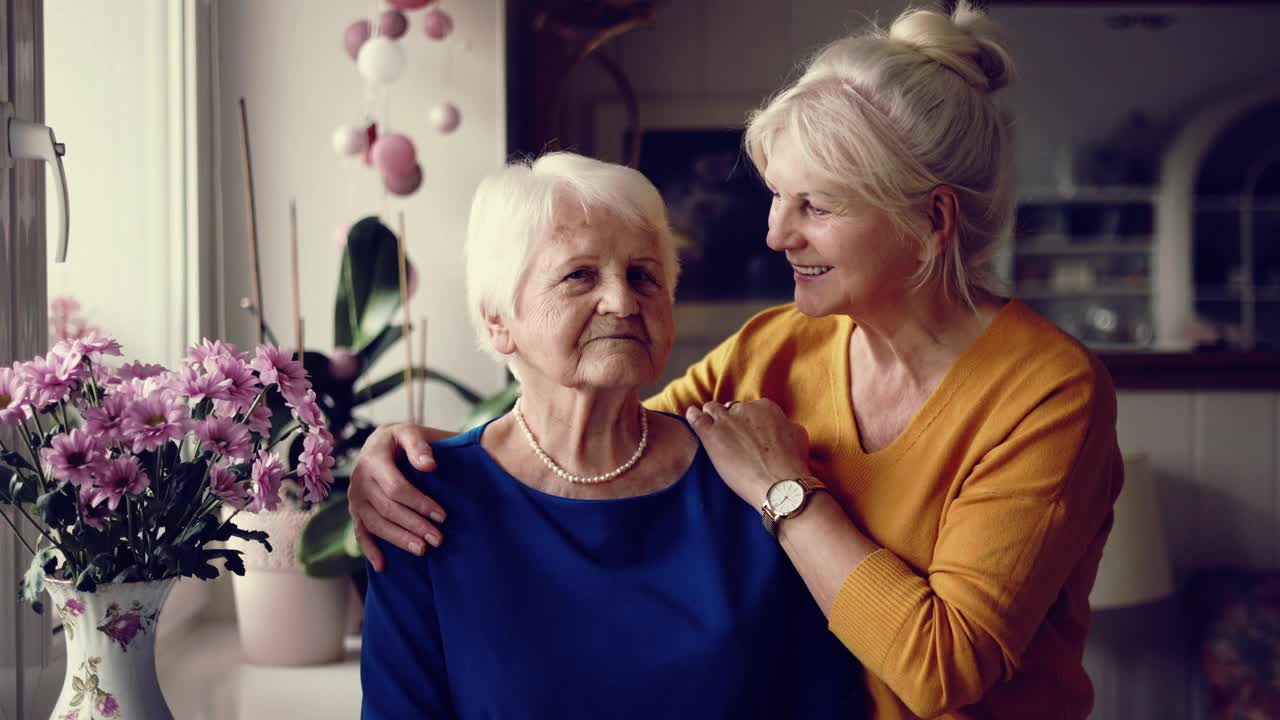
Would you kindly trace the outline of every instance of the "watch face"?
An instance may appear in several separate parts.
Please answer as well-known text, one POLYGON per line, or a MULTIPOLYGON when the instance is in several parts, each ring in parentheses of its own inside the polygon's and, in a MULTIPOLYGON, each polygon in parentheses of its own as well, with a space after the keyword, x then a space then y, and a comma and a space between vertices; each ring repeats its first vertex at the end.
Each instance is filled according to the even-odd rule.
POLYGON ((783 480, 774 484, 768 492, 767 499, 770 507, 778 516, 786 516, 799 508, 804 498, 804 488, 797 480, 783 480))

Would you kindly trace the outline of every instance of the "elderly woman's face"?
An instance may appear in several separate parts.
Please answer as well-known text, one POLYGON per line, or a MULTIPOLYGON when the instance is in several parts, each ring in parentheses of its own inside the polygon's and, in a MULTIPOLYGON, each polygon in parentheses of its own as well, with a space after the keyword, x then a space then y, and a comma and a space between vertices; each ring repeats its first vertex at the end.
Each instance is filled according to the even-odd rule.
POLYGON ((508 323, 523 377, 532 371, 566 387, 635 387, 657 380, 670 352, 673 332, 673 309, 662 263, 657 233, 634 226, 608 212, 593 210, 585 214, 580 204, 566 202, 556 207, 556 226, 550 237, 536 240, 530 251, 529 267, 517 295, 514 320, 508 323))

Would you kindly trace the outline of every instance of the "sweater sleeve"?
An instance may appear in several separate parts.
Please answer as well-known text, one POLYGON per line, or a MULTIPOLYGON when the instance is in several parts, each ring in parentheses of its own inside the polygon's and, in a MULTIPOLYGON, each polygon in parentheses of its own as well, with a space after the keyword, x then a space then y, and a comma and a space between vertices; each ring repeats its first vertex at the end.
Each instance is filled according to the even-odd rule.
POLYGON ((432 586, 426 560, 407 553, 388 543, 378 541, 387 563, 382 573, 368 569, 369 584, 366 598, 361 656, 362 720, 400 720, 404 718, 444 719, 456 717, 452 704, 432 586))
POLYGON ((682 414, 688 407, 701 404, 716 399, 733 357, 738 343, 739 333, 735 333, 690 367, 683 376, 672 381, 658 394, 647 399, 644 404, 650 410, 678 414, 682 414))
POLYGON ((1115 396, 1104 370, 1090 369, 1057 383, 1017 424, 1006 439, 986 453, 975 466, 943 516, 933 557, 923 577, 890 550, 877 550, 852 571, 837 594, 830 617, 831 629, 917 716, 930 717, 977 702, 996 683, 1011 677, 1036 632, 1089 548, 1109 528, 1113 503, 1119 492, 1123 469, 1115 432, 1115 396))

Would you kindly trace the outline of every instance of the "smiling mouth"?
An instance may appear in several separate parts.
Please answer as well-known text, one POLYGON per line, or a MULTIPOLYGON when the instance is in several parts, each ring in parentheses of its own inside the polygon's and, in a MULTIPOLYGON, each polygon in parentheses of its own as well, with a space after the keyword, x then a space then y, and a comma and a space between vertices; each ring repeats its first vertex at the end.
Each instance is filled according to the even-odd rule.
POLYGON ((817 277, 823 275, 832 270, 832 266, 813 266, 792 264, 793 271, 799 275, 807 277, 817 277))

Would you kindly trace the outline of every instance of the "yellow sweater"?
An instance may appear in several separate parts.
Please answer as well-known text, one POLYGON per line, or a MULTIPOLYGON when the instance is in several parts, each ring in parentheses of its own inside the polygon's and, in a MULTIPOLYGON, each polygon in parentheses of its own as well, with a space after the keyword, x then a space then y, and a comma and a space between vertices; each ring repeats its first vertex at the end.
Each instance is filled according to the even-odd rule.
POLYGON ((1122 463, 1115 432, 1116 399, 1108 373, 1094 355, 1015 299, 999 312, 986 331, 957 361, 902 434, 891 445, 871 454, 862 450, 852 408, 848 349, 854 324, 846 317, 808 318, 789 305, 762 312, 646 405, 673 413, 709 400, 770 398, 810 433, 812 471, 825 482, 859 527, 881 547, 847 576, 830 612, 829 627, 863 663, 877 718, 1086 718, 1092 705, 1092 689, 1081 660, 1090 615, 1088 600, 1122 480, 1122 463))

